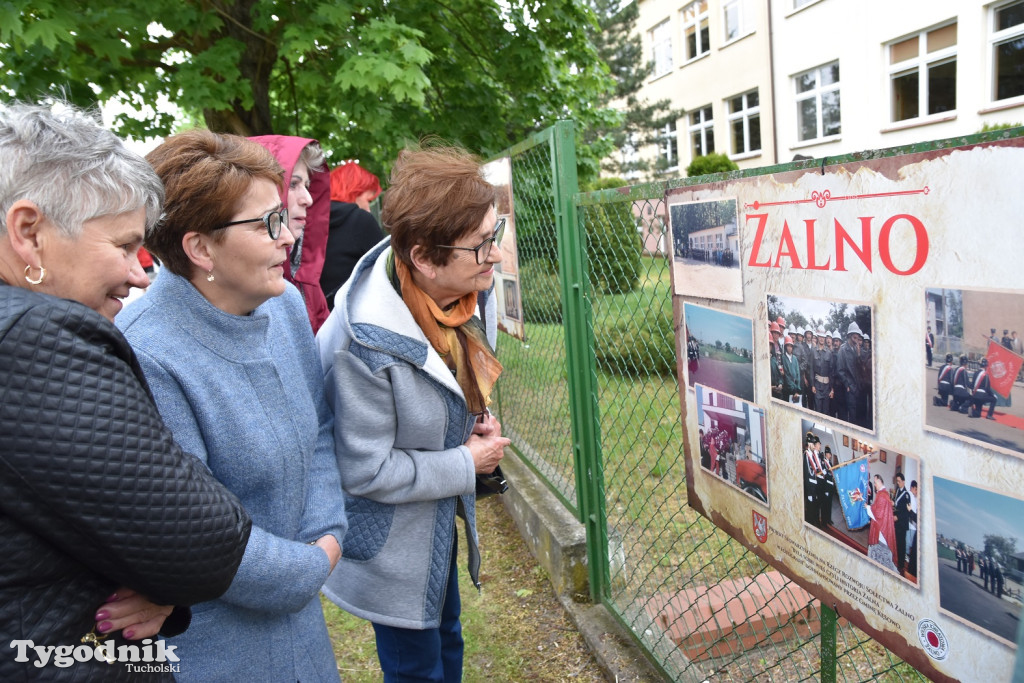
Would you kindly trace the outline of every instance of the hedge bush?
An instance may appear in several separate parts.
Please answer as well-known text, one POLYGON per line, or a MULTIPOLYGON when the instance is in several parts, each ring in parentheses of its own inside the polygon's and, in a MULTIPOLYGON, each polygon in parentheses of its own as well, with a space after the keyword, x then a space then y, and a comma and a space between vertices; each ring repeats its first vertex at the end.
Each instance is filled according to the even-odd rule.
POLYGON ((553 265, 543 259, 537 259, 520 263, 519 276, 523 306, 524 321, 528 323, 549 324, 560 324, 562 320, 561 289, 558 276, 553 265))
POLYGON ((738 165, 723 154, 717 153, 711 153, 706 155, 695 157, 686 170, 688 177, 695 177, 708 174, 738 170, 738 165))
POLYGON ((670 300, 667 305, 644 305, 638 302, 622 315, 611 312, 597 317, 594 326, 594 344, 597 366, 601 371, 624 376, 659 375, 672 378, 676 374, 675 343, 671 305, 670 300))
MULTIPOLYGON (((588 238, 590 269, 593 287, 604 294, 624 294, 636 288, 642 247, 631 202, 618 202, 589 207, 584 213, 588 238)), ((602 178, 591 185, 590 190, 612 189, 625 186, 627 182, 619 178, 602 178)))

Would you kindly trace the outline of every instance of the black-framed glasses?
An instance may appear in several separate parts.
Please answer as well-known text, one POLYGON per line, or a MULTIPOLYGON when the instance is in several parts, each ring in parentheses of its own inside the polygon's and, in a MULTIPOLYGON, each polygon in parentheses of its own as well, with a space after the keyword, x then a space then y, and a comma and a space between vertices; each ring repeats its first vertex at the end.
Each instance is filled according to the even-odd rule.
POLYGON ((474 247, 461 247, 457 246, 437 245, 441 248, 445 248, 457 250, 471 251, 475 253, 475 260, 478 265, 482 265, 490 254, 492 245, 499 246, 503 235, 507 219, 503 217, 498 219, 492 236, 484 240, 478 245, 474 247))
POLYGON ((287 224, 288 214, 286 207, 278 210, 269 212, 262 217, 233 221, 224 224, 215 229, 221 229, 235 225, 262 221, 267 229, 268 234, 272 240, 277 240, 280 236, 282 227, 287 224))

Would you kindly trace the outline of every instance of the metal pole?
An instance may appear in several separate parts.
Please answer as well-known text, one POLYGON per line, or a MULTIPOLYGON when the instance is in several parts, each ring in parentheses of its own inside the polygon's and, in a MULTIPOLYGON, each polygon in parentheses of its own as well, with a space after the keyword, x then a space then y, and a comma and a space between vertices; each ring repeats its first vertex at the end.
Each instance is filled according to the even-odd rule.
POLYGON ((837 674, 836 659, 836 653, 837 641, 836 637, 837 611, 822 603, 820 608, 821 638, 820 642, 821 664, 821 683, 835 683, 837 674))
POLYGON ((604 487, 597 400, 596 363, 594 355, 590 304, 587 298, 587 263, 584 253, 586 243, 585 236, 580 228, 574 198, 578 191, 574 127, 571 121, 555 123, 552 141, 552 160, 555 183, 555 206, 562 293, 569 395, 571 407, 572 441, 578 510, 586 531, 589 579, 591 599, 597 602, 607 593, 610 585, 604 487))

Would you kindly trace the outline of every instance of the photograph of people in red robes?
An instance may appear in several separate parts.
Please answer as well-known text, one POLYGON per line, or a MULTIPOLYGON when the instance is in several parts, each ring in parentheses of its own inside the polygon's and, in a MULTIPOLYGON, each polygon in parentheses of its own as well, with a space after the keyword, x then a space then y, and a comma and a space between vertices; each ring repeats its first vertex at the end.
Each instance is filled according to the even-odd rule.
POLYGON ((918 584, 918 498, 921 478, 920 459, 855 438, 820 423, 803 420, 801 449, 805 522, 830 538, 887 570, 914 584, 918 584))

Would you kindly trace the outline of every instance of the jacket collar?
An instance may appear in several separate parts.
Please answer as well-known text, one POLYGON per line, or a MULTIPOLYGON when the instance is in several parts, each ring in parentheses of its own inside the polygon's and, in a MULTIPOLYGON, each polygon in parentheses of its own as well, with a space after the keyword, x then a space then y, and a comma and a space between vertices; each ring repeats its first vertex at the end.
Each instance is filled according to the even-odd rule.
POLYGON ((341 330, 359 345, 394 356, 422 369, 461 396, 462 392, 451 372, 429 342, 391 282, 386 271, 386 263, 391 251, 389 238, 385 238, 359 261, 350 279, 342 289, 343 299, 332 314, 318 336, 328 348, 336 348, 336 343, 331 343, 331 338, 341 330))

